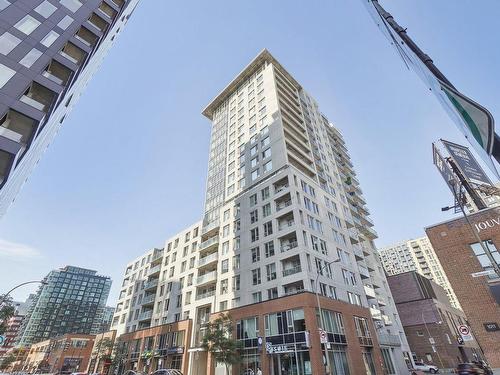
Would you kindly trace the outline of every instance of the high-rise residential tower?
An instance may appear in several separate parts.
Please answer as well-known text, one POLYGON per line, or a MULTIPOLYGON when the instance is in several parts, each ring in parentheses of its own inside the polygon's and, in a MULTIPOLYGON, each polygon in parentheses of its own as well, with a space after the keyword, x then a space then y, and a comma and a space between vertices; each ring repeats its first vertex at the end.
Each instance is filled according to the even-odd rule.
POLYGON ((451 285, 435 252, 427 236, 416 239, 404 241, 385 247, 379 249, 380 256, 384 268, 388 275, 395 275, 411 271, 415 271, 433 281, 444 289, 453 308, 461 309, 460 305, 451 285))
POLYGON ((317 103, 268 51, 264 50, 204 109, 203 114, 212 121, 212 126, 204 218, 198 223, 168 240, 164 248, 153 250, 128 265, 112 328, 121 332, 131 349, 127 367, 151 370, 166 362, 192 374, 213 374, 210 358, 200 345, 208 320, 224 312, 229 312, 236 324, 236 336, 243 344, 241 370, 272 369, 272 375, 291 374, 324 373, 322 352, 328 351, 328 362, 335 374, 374 373, 383 364, 388 374, 405 374, 410 357, 408 345, 373 241, 376 237, 343 137, 320 111, 317 103), (141 361, 145 349, 161 351, 168 339, 175 344, 176 351, 148 362, 141 361), (317 320, 318 308, 314 293, 319 292, 324 321, 317 320), (320 344, 318 327, 323 325, 328 343, 320 344), (163 329, 162 323, 172 325, 163 329))
POLYGON ((139 0, 0 0, 0 216, 4 214, 57 132, 84 89, 100 65, 107 51, 125 25, 139 0))
POLYGON ((46 283, 40 287, 33 301, 28 308, 27 314, 22 323, 17 340, 17 345, 25 347, 37 342, 69 333, 88 334, 97 334, 101 331, 107 300, 111 285, 111 278, 99 275, 95 271, 72 266, 67 266, 60 269, 51 271, 44 279, 46 283))

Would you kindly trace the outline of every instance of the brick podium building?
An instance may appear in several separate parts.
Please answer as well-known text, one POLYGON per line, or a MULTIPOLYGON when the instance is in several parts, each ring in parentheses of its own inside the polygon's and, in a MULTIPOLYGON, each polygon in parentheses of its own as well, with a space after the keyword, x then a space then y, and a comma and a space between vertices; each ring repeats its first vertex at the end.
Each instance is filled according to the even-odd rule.
MULTIPOLYGON (((445 271, 467 318, 473 333, 491 366, 500 369, 500 277, 493 272, 491 263, 474 236, 472 230, 463 217, 427 227, 426 232, 445 271), (478 273, 483 271, 490 274, 482 275, 478 273)), ((491 208, 476 213, 469 216, 472 226, 478 231, 480 237, 489 248, 494 258, 500 264, 500 208, 491 208)))

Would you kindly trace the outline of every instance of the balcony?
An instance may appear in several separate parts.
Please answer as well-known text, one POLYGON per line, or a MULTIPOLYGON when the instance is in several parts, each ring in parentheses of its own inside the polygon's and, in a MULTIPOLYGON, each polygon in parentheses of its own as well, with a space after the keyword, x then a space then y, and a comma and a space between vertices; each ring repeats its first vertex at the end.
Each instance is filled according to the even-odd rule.
POLYGON ((102 2, 98 9, 104 14, 111 20, 116 16, 117 12, 110 6, 104 2, 102 2))
POLYGON ((285 295, 292 295, 303 292, 305 290, 304 288, 303 281, 299 281, 292 283, 283 285, 284 296, 285 295))
POLYGON ((217 271, 213 271, 206 273, 197 277, 196 281, 198 286, 204 285, 212 282, 216 282, 217 280, 217 271))
POLYGON ((293 212, 289 212, 289 213, 277 218, 278 226, 278 230, 285 230, 289 229, 294 226, 295 222, 294 220, 294 216, 293 212))
POLYGON ((295 265, 295 266, 288 268, 283 269, 283 273, 282 271, 283 277, 284 277, 292 275, 298 273, 302 271, 300 265, 295 265))
POLYGON ((382 345, 393 346, 401 346, 401 344, 400 337, 397 335, 381 333, 377 335, 379 343, 382 345))
POLYGON ((91 17, 88 19, 88 23, 94 27, 102 33, 104 33, 106 30, 108 26, 108 24, 104 19, 97 15, 98 14, 93 13, 91 17))
POLYGON ((379 297, 377 299, 377 304, 378 302, 379 306, 386 306, 387 304, 385 300, 379 297))
POLYGON ((0 135, 13 141, 21 144, 26 145, 30 139, 36 131, 37 127, 37 122, 34 120, 14 110, 10 109, 6 115, 0 121, 0 135))
POLYGON ((365 266, 361 265, 358 262, 358 267, 360 275, 362 279, 368 279, 370 276, 368 269, 365 266))
POLYGON ((200 300, 207 298, 212 297, 216 294, 216 292, 215 290, 212 290, 202 293, 196 295, 196 299, 197 301, 200 300))
POLYGON ((281 252, 285 252, 293 249, 298 247, 298 243, 296 239, 292 240, 286 241, 285 242, 281 242, 280 248, 281 252))
POLYGON ((218 252, 216 252, 204 257, 203 257, 198 260, 198 267, 200 267, 212 264, 213 262, 217 262, 218 258, 218 252))
POLYGON ((139 314, 138 320, 140 321, 149 320, 152 318, 153 310, 148 310, 150 311, 141 312, 143 313, 139 314))
POLYGON ((213 233, 219 229, 220 225, 219 221, 217 220, 215 220, 206 224, 204 222, 202 229, 202 235, 204 236, 213 233))
POLYGON ((159 282, 158 279, 154 279, 154 280, 149 281, 144 284, 144 288, 145 290, 149 290, 157 287, 159 282))
POLYGON ((281 201, 278 203, 276 203, 276 210, 277 212, 282 210, 292 205, 292 201, 290 198, 289 200, 285 200, 281 201))
POLYGON ((149 295, 145 295, 141 302, 142 305, 147 305, 154 304, 155 299, 156 295, 157 294, 151 294, 149 295))
POLYGON ((41 85, 34 81, 29 88, 25 91, 23 95, 20 99, 20 101, 33 107, 43 112, 47 112, 55 100, 56 98, 56 93, 41 85))
POLYGON ((286 177, 282 179, 273 184, 274 188, 274 193, 277 194, 278 194, 284 191, 289 187, 288 178, 289 177, 286 177))
POLYGON ((219 243, 219 236, 215 236, 199 244, 199 250, 201 251, 205 251, 214 247, 218 245, 219 243))
POLYGON ((154 264, 161 263, 164 254, 164 250, 163 248, 159 249, 155 248, 152 257, 151 262, 152 266, 154 264))
POLYGON ((159 274, 161 270, 161 264, 150 268, 148 274, 149 276, 153 276, 159 274))
POLYGON ((363 252, 361 247, 355 244, 354 246, 353 244, 353 251, 356 258, 356 260, 363 260, 364 258, 363 252))
POLYGON ((382 320, 386 326, 391 326, 393 323, 389 316, 385 315, 382 315, 382 320))
POLYGON ((51 80, 57 84, 62 86, 66 85, 72 75, 73 71, 55 60, 52 60, 50 64, 47 67, 42 73, 43 76, 51 80))
POLYGON ((368 299, 369 298, 376 299, 376 296, 374 288, 370 286, 365 285, 364 288, 365 293, 368 299))
POLYGON ((97 35, 96 35, 86 28, 82 26, 76 34, 74 35, 76 39, 88 46, 88 47, 93 48, 97 43, 98 39, 99 39, 97 35))
POLYGON ((376 308, 372 307, 369 308, 372 318, 375 320, 382 320, 382 315, 380 310, 376 308))
POLYGON ((72 43, 71 42, 67 42, 63 49, 59 52, 61 56, 65 57, 67 59, 73 63, 77 65, 80 65, 86 57, 86 53, 81 49, 72 43))

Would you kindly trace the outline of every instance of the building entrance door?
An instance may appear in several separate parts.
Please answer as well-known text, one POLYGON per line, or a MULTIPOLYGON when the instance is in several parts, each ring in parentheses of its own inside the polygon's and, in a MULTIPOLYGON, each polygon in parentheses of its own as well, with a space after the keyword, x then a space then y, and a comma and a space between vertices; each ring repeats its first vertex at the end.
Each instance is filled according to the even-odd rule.
POLYGON ((297 368, 295 353, 287 353, 271 354, 271 375, 299 375, 297 368))

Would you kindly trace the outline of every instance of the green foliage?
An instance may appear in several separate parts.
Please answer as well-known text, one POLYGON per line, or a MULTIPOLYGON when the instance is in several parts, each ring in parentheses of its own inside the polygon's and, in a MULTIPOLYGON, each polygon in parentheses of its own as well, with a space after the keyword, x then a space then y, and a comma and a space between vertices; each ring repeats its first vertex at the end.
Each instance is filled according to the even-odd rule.
POLYGON ((96 345, 96 350, 98 358, 102 359, 109 358, 110 354, 112 351, 114 347, 113 341, 111 339, 107 338, 102 338, 104 339, 99 340, 96 345))
POLYGON ((231 318, 227 313, 219 317, 215 320, 207 324, 205 334, 202 341, 202 347, 206 350, 211 353, 216 362, 225 364, 226 371, 229 375, 229 366, 238 363, 240 359, 240 355, 239 351, 241 347, 240 342, 234 339, 232 334, 233 328, 233 322, 231 318))
POLYGON ((7 323, 10 318, 15 315, 15 308, 12 301, 12 298, 1 295, 0 297, 0 301, 2 301, 0 304, 0 335, 4 334, 7 328, 7 323))

